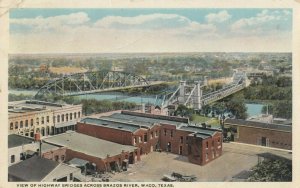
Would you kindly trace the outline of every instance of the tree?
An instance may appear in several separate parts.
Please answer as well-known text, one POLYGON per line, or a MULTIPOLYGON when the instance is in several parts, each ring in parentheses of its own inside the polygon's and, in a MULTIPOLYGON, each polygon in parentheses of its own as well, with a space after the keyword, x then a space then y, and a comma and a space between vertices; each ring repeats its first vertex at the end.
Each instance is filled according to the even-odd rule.
POLYGON ((186 117, 191 118, 193 113, 193 109, 188 108, 184 105, 180 104, 177 108, 175 112, 174 113, 177 117, 178 115, 182 117, 186 117))
POLYGON ((247 108, 247 106, 246 108, 244 97, 242 93, 238 93, 232 97, 225 103, 225 108, 226 106, 227 111, 231 112, 237 119, 246 119, 247 117, 247 112, 246 114, 247 108))
POLYGON ((253 173, 248 179, 249 181, 262 182, 275 182, 273 181, 279 182, 283 182, 292 181, 292 165, 286 161, 284 160, 264 160, 264 161, 253 168, 253 173))

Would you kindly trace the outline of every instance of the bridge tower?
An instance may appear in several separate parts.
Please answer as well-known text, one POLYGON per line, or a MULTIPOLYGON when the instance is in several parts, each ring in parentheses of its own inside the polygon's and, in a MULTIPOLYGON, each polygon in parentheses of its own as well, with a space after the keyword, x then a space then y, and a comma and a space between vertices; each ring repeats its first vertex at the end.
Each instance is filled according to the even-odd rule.
POLYGON ((185 95, 186 81, 180 81, 179 92, 178 102, 181 104, 185 102, 185 95))
POLYGON ((195 81, 195 89, 193 95, 193 108, 196 109, 201 109, 202 107, 202 102, 201 100, 202 96, 201 81, 195 81))

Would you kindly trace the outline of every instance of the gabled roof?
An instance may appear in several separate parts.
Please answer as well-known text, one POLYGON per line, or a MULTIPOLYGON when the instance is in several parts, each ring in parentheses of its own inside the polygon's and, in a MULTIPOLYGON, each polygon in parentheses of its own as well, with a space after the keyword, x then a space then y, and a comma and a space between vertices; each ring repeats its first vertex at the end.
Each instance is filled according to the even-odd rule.
POLYGON ((8 169, 8 173, 9 175, 14 177, 21 181, 39 182, 41 181, 52 171, 59 165, 59 163, 48 159, 42 158, 38 156, 34 156, 32 157, 9 167, 8 169))

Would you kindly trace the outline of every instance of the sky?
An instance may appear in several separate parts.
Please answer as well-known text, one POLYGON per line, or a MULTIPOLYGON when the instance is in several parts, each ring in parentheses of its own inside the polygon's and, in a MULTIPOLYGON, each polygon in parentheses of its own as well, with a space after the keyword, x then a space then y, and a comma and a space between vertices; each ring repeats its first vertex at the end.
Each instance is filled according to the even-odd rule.
POLYGON ((61 9, 10 9, 10 53, 114 53, 155 52, 292 52, 292 9, 195 9, 193 8, 177 9, 61 9))

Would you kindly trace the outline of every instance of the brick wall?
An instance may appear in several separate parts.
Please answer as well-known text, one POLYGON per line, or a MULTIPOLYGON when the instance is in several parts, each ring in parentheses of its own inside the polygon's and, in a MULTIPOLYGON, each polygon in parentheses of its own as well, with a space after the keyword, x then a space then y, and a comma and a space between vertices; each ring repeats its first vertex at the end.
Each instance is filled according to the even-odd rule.
POLYGON ((259 140, 263 137, 267 138, 268 140, 269 147, 272 147, 291 150, 292 148, 292 133, 290 132, 286 132, 274 130, 257 128, 253 127, 249 127, 239 126, 237 129, 237 135, 235 135, 235 141, 244 143, 257 145, 261 145, 261 141, 259 140))
POLYGON ((79 122, 77 124, 77 132, 80 133, 88 135, 94 137, 117 143, 125 145, 133 145, 133 134, 130 132, 129 132, 122 130, 115 129, 107 127, 103 127, 89 124, 86 124, 79 122))
POLYGON ((61 148, 60 148, 53 150, 42 153, 42 157, 45 158, 56 161, 61 162, 65 162, 66 160, 66 150, 68 150, 64 147, 63 147, 61 148))

